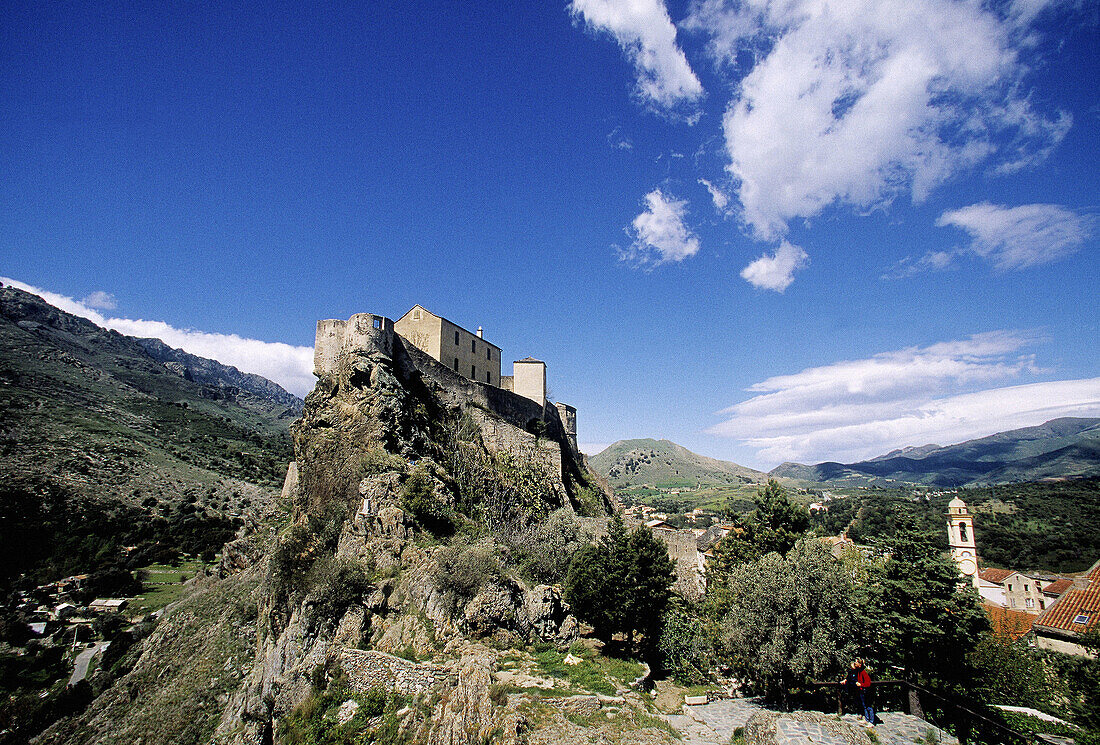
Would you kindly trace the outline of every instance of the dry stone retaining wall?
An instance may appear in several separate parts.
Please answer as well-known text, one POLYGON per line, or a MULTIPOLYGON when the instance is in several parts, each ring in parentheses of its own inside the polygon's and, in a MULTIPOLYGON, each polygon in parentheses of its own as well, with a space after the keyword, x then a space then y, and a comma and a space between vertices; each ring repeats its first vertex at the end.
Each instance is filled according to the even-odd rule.
POLYGON ((443 670, 438 666, 427 663, 416 663, 396 656, 373 650, 344 649, 341 653, 341 666, 347 676, 349 685, 353 690, 362 693, 374 688, 392 689, 411 696, 429 689, 445 677, 443 670))

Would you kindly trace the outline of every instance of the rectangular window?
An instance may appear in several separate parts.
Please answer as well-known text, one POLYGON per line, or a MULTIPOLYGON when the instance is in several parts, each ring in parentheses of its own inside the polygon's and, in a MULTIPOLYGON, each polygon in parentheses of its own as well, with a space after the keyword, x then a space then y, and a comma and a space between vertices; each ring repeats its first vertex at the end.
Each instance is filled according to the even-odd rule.
POLYGON ((1088 623, 1089 619, 1089 614, 1079 614, 1074 618, 1073 623, 1077 624, 1081 624, 1083 625, 1088 623))
POLYGON ((459 332, 455 330, 454 335, 454 344, 457 346, 459 343, 459 332))
POLYGON ((416 320, 420 320, 421 318, 421 312, 419 309, 415 309, 413 313, 413 319, 416 320))
POLYGON ((382 324, 381 323, 381 319, 376 317, 373 320, 373 327, 376 329, 380 329, 382 324))
POLYGON ((1008 590, 1010 593, 1013 589, 1013 587, 1011 583, 1009 583, 1008 586, 1008 590))
POLYGON ((454 360, 453 367, 456 372, 458 371, 459 363, 459 362, 458 358, 454 358, 454 360))
POLYGON ((490 372, 486 370, 485 376, 486 380, 486 384, 491 383, 490 376, 490 372))
POLYGON ((486 359, 491 361, 492 357, 491 350, 492 349, 487 347, 486 350, 486 359))
POLYGON ((471 379, 477 380, 476 379, 476 374, 477 376, 476 370, 476 366, 472 366, 471 369, 472 370, 471 375, 471 379))
POLYGON ((1026 607, 1030 609, 1034 607, 1034 603, 1033 599, 1029 598, 1027 598, 1025 603, 1026 607))
POLYGON ((471 339, 471 351, 472 353, 476 352, 476 341, 475 339, 471 339))

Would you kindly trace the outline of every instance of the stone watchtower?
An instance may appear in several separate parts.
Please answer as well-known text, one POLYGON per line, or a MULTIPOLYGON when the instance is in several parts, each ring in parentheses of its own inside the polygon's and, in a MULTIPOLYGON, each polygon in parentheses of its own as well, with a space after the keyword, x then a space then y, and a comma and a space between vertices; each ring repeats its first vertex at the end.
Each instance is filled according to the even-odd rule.
POLYGON ((956 497, 948 504, 947 524, 948 540, 953 560, 957 563, 961 575, 968 580, 977 588, 979 583, 978 574, 978 560, 974 530, 974 522, 964 501, 956 497))

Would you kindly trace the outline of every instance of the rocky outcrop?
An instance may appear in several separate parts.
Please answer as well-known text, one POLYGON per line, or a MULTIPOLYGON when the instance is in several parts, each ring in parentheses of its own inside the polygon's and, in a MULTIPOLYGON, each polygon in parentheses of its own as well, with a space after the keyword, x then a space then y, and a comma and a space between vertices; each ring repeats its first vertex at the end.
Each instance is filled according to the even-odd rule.
POLYGON ((492 728, 492 704, 489 697, 491 680, 492 658, 488 654, 475 652, 461 656, 454 667, 456 680, 453 686, 443 692, 433 714, 434 725, 428 736, 428 745, 467 745, 471 743, 487 741, 492 728))

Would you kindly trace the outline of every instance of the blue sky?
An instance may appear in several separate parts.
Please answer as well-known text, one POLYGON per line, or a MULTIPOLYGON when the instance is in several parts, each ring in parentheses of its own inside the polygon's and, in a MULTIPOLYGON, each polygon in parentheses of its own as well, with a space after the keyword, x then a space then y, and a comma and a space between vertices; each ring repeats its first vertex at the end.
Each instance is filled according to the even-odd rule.
POLYGON ((591 448, 626 437, 667 437, 705 454, 767 469, 783 461, 853 460, 904 445, 951 442, 1065 415, 1100 415, 1098 264, 1100 141, 1100 25, 1095 4, 1034 0, 986 4, 940 0, 575 1, 502 7, 479 3, 249 4, 245 7, 6 4, 0 41, 0 274, 121 331, 150 335, 275 379, 302 395, 309 387, 314 321, 368 310, 396 317, 417 302, 471 329, 481 324, 508 360, 534 355, 547 361, 554 396, 579 408, 580 439, 591 448))

